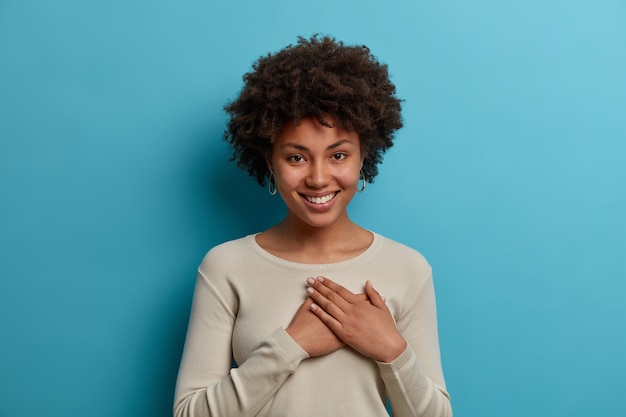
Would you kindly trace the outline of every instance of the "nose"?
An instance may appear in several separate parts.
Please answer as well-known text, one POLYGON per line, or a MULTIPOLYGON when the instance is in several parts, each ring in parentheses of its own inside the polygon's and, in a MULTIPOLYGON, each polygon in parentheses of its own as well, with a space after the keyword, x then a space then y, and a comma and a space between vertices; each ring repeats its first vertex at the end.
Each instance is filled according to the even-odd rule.
POLYGON ((322 188, 328 184, 330 176, 327 168, 322 161, 317 161, 310 164, 309 172, 305 182, 307 186, 314 188, 322 188))

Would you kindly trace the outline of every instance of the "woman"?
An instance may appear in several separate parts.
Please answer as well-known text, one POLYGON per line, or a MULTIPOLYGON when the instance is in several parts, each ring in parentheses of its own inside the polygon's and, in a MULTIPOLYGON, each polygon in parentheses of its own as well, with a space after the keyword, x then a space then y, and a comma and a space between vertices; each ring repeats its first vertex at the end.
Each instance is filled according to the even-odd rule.
POLYGON ((259 59, 244 77, 244 86, 236 100, 226 106, 230 119, 225 137, 233 149, 233 159, 272 194, 279 193, 288 209, 283 221, 266 231, 219 245, 208 252, 199 268, 187 337, 176 388, 174 413, 177 417, 226 416, 387 416, 385 404, 388 398, 395 416, 452 416, 440 362, 434 292, 430 266, 418 252, 359 226, 350 220, 346 209, 353 196, 375 178, 383 153, 391 146, 394 134, 401 126, 400 103, 385 66, 379 63, 364 46, 347 46, 329 37, 314 37, 259 59))

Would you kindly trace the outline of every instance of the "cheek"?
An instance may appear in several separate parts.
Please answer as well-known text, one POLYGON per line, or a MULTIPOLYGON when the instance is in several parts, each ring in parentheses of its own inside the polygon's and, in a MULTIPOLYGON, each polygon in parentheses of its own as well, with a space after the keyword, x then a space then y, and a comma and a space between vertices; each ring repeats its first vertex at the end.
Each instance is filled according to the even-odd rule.
POLYGON ((279 189, 286 189, 293 188, 298 185, 301 180, 300 176, 295 172, 288 170, 278 169, 275 173, 276 183, 279 189))
POLYGON ((343 184, 346 188, 353 187, 357 187, 360 177, 360 169, 350 168, 342 172, 341 176, 341 180, 343 184))

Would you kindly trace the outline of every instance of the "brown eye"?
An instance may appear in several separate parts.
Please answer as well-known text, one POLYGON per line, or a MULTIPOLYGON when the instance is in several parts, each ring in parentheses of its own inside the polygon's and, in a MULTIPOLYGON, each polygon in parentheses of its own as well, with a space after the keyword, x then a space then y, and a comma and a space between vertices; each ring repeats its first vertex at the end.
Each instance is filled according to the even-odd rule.
POLYGON ((344 153, 342 153, 338 152, 338 153, 333 154, 332 158, 337 161, 345 159, 348 156, 344 153))

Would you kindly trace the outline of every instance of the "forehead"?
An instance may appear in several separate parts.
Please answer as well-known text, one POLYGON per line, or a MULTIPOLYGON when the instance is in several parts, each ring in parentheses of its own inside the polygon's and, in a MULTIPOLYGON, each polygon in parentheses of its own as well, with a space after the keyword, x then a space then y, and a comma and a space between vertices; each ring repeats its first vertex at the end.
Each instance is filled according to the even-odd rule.
POLYGON ((359 135, 354 131, 349 131, 343 128, 339 123, 335 123, 333 119, 328 120, 329 127, 321 123, 314 117, 309 117, 302 120, 298 123, 294 121, 287 122, 277 137, 275 143, 278 147, 293 143, 308 143, 309 145, 334 143, 339 141, 359 145, 359 135))

